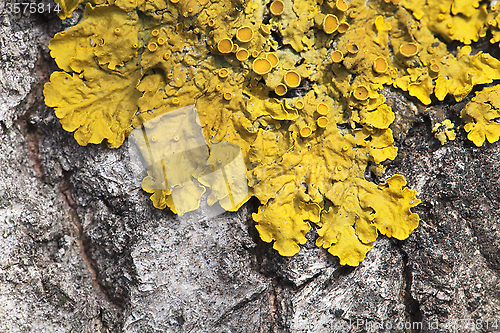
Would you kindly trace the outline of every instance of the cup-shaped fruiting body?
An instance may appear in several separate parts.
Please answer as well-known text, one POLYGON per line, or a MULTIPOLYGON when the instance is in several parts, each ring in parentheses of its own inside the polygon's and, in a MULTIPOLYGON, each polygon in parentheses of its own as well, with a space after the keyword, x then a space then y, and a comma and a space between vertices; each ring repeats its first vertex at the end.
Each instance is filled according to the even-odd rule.
POLYGON ((337 9, 343 12, 345 12, 348 8, 348 4, 343 0, 337 0, 336 3, 336 5, 337 9))
POLYGON ((359 49, 357 45, 352 43, 347 46, 347 51, 352 54, 355 54, 359 52, 359 49))
POLYGON ((266 54, 266 59, 270 61, 273 67, 275 67, 277 66, 279 62, 279 57, 278 59, 277 55, 273 52, 266 54))
POLYGON ((312 131, 311 127, 307 126, 306 126, 302 128, 301 128, 299 132, 301 136, 305 138, 309 137, 312 133, 312 131))
POLYGON ((231 100, 233 96, 232 93, 228 92, 226 92, 223 94, 223 98, 228 101, 230 101, 231 100))
POLYGON ((386 72, 388 68, 388 64, 386 59, 383 57, 379 57, 375 59, 373 65, 373 69, 376 73, 381 74, 386 72))
POLYGON ((253 50, 251 54, 253 56, 251 57, 257 58, 257 57, 259 54, 260 53, 256 50, 253 50))
POLYGON ((161 46, 165 44, 166 40, 164 38, 160 37, 157 39, 157 44, 161 46))
POLYGON ((159 34, 159 30, 158 29, 154 29, 151 34, 152 34, 153 37, 157 37, 159 34))
POLYGON ((233 44, 233 49, 232 47, 231 53, 236 53, 238 51, 239 47, 237 44, 233 44))
POLYGON ((209 27, 214 27, 216 25, 216 21, 213 19, 209 19, 208 24, 209 27))
POLYGON ((218 43, 218 45, 217 47, 219 52, 224 54, 231 53, 233 48, 233 44, 231 40, 227 38, 223 38, 225 39, 221 39, 218 43))
POLYGON ((249 53, 246 49, 242 48, 240 48, 236 53, 236 57, 239 61, 243 61, 248 59, 250 54, 249 53))
POLYGON ((349 24, 345 22, 341 22, 343 23, 340 23, 337 29, 338 32, 340 33, 344 33, 348 30, 349 26, 349 24))
POLYGON ((369 91, 368 90, 365 86, 361 85, 355 88, 353 92, 354 97, 358 100, 363 101, 367 99, 369 95, 369 91))
POLYGON ((323 128, 324 128, 328 125, 329 121, 327 117, 323 116, 318 118, 316 124, 317 122, 318 127, 323 128))
POLYGON ((429 67, 432 72, 436 73, 440 71, 440 66, 436 63, 431 63, 430 67, 429 67))
POLYGON ((296 100, 294 105, 296 109, 301 110, 302 110, 304 106, 304 102, 300 99, 298 99, 296 100))
POLYGON ((319 114, 323 116, 327 115, 329 111, 329 106, 327 104, 323 103, 319 103, 316 109, 318 113, 319 114))
POLYGON ((261 32, 265 34, 266 35, 272 34, 271 33, 271 31, 268 25, 262 24, 260 27, 261 32))
POLYGON ((155 43, 153 42, 148 45, 148 50, 151 52, 153 52, 157 50, 158 49, 158 45, 155 43))
POLYGON ((173 99, 172 97, 171 103, 174 105, 178 105, 180 102, 179 98, 175 97, 173 99))
POLYGON ((114 34, 118 36, 119 35, 121 35, 121 29, 120 28, 116 28, 114 31, 114 34))
POLYGON ((245 43, 245 42, 249 42, 253 37, 253 31, 251 27, 247 26, 242 26, 244 27, 239 28, 236 34, 236 37, 238 41, 245 43))
POLYGON ((284 5, 283 1, 279 0, 276 0, 271 3, 270 8, 271 13, 276 16, 282 14, 284 10, 284 5))
POLYGON ((324 18, 322 24, 323 31, 327 34, 331 34, 336 31, 339 25, 339 22, 337 16, 331 14, 327 14, 324 18))
POLYGON ((296 88, 300 85, 301 81, 301 75, 294 71, 290 71, 285 74, 284 79, 286 85, 291 88, 296 88))
POLYGON ((344 56, 342 52, 338 50, 337 50, 333 52, 332 51, 331 58, 334 63, 340 63, 342 61, 344 56))
POLYGON ((220 78, 225 78, 229 75, 229 71, 225 68, 223 68, 219 70, 218 74, 220 78))
POLYGON ((283 96, 287 93, 287 89, 286 85, 282 84, 280 84, 274 89, 275 93, 279 96, 283 96))
POLYGON ((441 68, 439 64, 437 63, 435 59, 431 59, 430 61, 430 65, 429 68, 433 73, 437 73, 439 72, 441 68))
POLYGON ((411 57, 417 54, 418 50, 418 48, 417 44, 413 43, 409 42, 411 43, 406 43, 401 45, 399 49, 400 53, 404 56, 407 57, 411 57))
POLYGON ((260 75, 263 75, 269 73, 270 70, 271 72, 272 66, 272 65, 270 61, 266 59, 260 58, 253 61, 253 68, 254 72, 260 75))
POLYGON ((220 84, 217 84, 215 87, 216 91, 221 91, 222 87, 220 84))
POLYGON ((168 60, 170 58, 171 54, 170 52, 165 52, 163 56, 164 60, 168 60))

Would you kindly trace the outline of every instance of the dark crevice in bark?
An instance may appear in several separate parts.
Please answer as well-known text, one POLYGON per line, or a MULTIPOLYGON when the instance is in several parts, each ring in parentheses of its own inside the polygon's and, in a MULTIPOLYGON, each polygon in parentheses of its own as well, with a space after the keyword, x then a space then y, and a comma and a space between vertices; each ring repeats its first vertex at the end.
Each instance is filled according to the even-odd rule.
POLYGON ((123 309, 123 303, 115 298, 109 289, 104 284, 100 273, 99 272, 97 261, 92 256, 92 250, 94 245, 84 232, 82 224, 77 212, 77 205, 72 196, 72 186, 70 180, 72 173, 71 171, 63 171, 63 177, 60 186, 60 191, 63 196, 63 199, 68 209, 68 212, 76 229, 78 238, 81 243, 82 252, 81 253, 83 259, 87 265, 91 275, 94 286, 101 291, 107 301, 113 304, 122 311, 123 309))
POLYGON ((419 333, 423 332, 422 327, 423 329, 423 314, 420 308, 420 303, 413 296, 411 292, 411 287, 413 283, 413 274, 412 276, 413 269, 409 263, 409 259, 408 254, 402 247, 401 242, 395 240, 396 247, 399 251, 402 257, 403 265, 403 274, 404 284, 403 297, 403 301, 408 318, 412 325, 408 333, 419 333))
POLYGON ((272 333, 290 333, 290 329, 288 325, 286 320, 288 316, 293 310, 290 297, 286 295, 285 291, 282 288, 276 281, 273 284, 273 288, 271 289, 270 300, 271 315, 273 320, 272 333))
POLYGON ((248 304, 257 300, 262 297, 265 291, 264 289, 264 291, 256 292, 249 296, 244 298, 231 307, 227 310, 221 315, 219 317, 213 324, 213 327, 218 327, 223 323, 227 320, 226 319, 239 310, 243 308, 248 304))
POLYGON ((31 117, 31 112, 28 112, 16 122, 25 138, 29 156, 32 166, 38 178, 45 182, 44 175, 44 170, 43 165, 41 161, 39 150, 39 140, 38 128, 36 123, 31 117))

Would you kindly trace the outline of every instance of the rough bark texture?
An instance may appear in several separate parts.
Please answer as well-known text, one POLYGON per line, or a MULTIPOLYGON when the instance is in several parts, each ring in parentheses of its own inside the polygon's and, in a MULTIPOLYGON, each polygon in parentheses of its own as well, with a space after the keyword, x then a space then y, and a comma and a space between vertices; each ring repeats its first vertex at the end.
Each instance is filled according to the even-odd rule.
POLYGON ((450 108, 446 104, 427 110, 416 107, 398 92, 389 90, 385 92, 396 111, 397 119, 394 125, 399 153, 397 159, 388 165, 387 177, 397 172, 406 176, 410 188, 416 189, 423 203, 414 210, 420 215, 420 226, 405 242, 380 237, 364 262, 355 268, 339 266, 337 259, 315 246, 313 235, 295 258, 280 257, 269 244, 261 242, 250 218, 258 204, 252 200, 239 211, 208 220, 191 213, 189 223, 181 222, 172 212, 155 210, 133 175, 126 147, 110 150, 104 145, 80 147, 69 133, 63 131, 52 110, 43 105, 42 87, 56 66, 48 55, 47 42, 55 33, 78 21, 78 14, 62 23, 54 14, 7 15, 4 11, 0 17, 0 237, 0 331, 13 332, 314 332, 495 332, 494 320, 500 321, 500 145, 496 143, 477 148, 467 141, 462 129, 457 139, 443 147, 431 134, 431 121, 441 113, 461 123, 457 115, 462 104, 450 108), (457 331, 448 325, 454 319, 460 320, 457 331))

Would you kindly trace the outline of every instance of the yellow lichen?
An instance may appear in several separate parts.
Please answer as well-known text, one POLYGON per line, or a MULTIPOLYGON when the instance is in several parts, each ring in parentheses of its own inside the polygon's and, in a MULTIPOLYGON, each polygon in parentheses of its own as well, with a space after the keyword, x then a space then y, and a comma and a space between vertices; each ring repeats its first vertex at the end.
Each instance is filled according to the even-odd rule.
POLYGON ((353 96, 358 100, 362 101, 367 99, 369 95, 369 93, 368 89, 364 86, 357 86, 354 90, 353 92, 353 96))
POLYGON ((359 48, 356 44, 352 43, 352 44, 347 45, 347 51, 352 54, 355 54, 359 52, 359 48))
POLYGON ((278 84, 280 85, 276 86, 275 90, 274 90, 277 95, 279 96, 283 96, 287 93, 287 89, 286 85, 282 84, 278 84))
POLYGON ((349 28, 349 24, 347 22, 344 22, 340 23, 338 28, 337 29, 338 32, 341 33, 345 33, 349 28))
MULTIPOLYGON (((319 226, 317 244, 340 258, 341 264, 356 265, 363 259, 379 233, 404 240, 418 224, 418 216, 409 210, 420 202, 400 174, 389 178, 386 184, 375 185, 364 178, 367 169, 376 170, 377 177, 384 176, 382 162, 397 156, 391 125, 397 116, 382 94, 384 87, 407 92, 416 103, 429 104, 450 95, 457 101, 463 100, 476 85, 489 83, 500 78, 500 62, 488 54, 478 52, 473 54, 470 46, 460 46, 452 53, 441 40, 454 40, 466 44, 484 37, 491 31, 491 43, 500 41, 500 10, 477 1, 446 0, 439 2, 420 0, 352 1, 279 0, 235 1, 181 0, 91 0, 79 24, 55 36, 49 44, 51 54, 61 71, 53 73, 44 90, 46 104, 53 107, 65 130, 72 131, 80 144, 107 142, 112 147, 119 147, 127 135, 132 134, 146 162, 146 173, 142 187, 148 192, 155 207, 170 209, 180 215, 197 209, 206 192, 208 206, 235 211, 253 195, 262 203, 254 217, 260 237, 285 256, 298 253, 312 222, 319 226)), ((485 88, 461 111, 468 137, 477 145, 499 140, 497 88, 485 88)), ((434 129, 438 138, 452 140, 453 126, 445 121, 434 129)), ((68 17, 80 1, 58 0, 62 10, 61 17, 68 17)))
POLYGON ((300 74, 295 71, 290 71, 286 73, 284 77, 284 80, 287 86, 291 88, 295 88, 299 86, 301 81, 301 77, 300 74))
POLYGON ((249 42, 253 37, 253 31, 251 27, 245 26, 240 28, 239 28, 236 34, 238 41, 245 43, 245 42, 249 42))
POLYGON ((80 3, 84 2, 84 0, 55 0, 55 3, 59 6, 58 8, 59 12, 57 13, 60 19, 64 19, 70 17, 75 9, 79 6, 80 3))
POLYGON ((236 53, 236 57, 239 61, 243 61, 248 59, 250 54, 249 53, 246 49, 242 48, 240 48, 236 53))
POLYGON ((446 142, 455 140, 456 136, 456 133, 454 129, 454 125, 449 119, 445 119, 442 123, 437 123, 433 126, 432 131, 433 132, 435 137, 440 141, 443 146, 446 142))
POLYGON ((219 40, 217 47, 220 53, 231 53, 233 49, 233 44, 231 40, 227 38, 226 38, 219 40))
POLYGON ((402 44, 399 49, 400 53, 404 56, 406 57, 410 57, 416 55, 418 51, 418 46, 414 43, 405 43, 407 44, 402 44))
POLYGON ((270 10, 273 15, 279 15, 283 13, 284 9, 284 2, 280 0, 275 0, 271 3, 270 8, 270 10))
POLYGON ((329 121, 327 117, 322 116, 317 119, 317 125, 322 128, 325 128, 329 123, 329 121))
POLYGON ((468 139, 472 141, 476 146, 482 146, 485 140, 491 143, 498 141, 500 137, 500 122, 497 121, 500 119, 500 86, 498 85, 488 88, 488 87, 479 92, 477 92, 475 97, 466 106, 461 112, 461 116, 466 123, 464 127, 465 131, 468 132, 468 139))
POLYGON ((336 0, 336 8, 341 11, 344 12, 348 9, 348 4, 343 0, 336 0))
POLYGON ((388 64, 384 57, 379 57, 375 59, 373 63, 373 70, 379 74, 385 73, 386 72, 388 68, 388 64))
POLYGON ((337 16, 331 14, 327 14, 324 18, 323 20, 322 27, 325 33, 330 34, 334 33, 337 29, 339 25, 339 22, 337 16))
POLYGON ((306 126, 300 129, 300 135, 305 138, 309 137, 312 133, 312 131, 311 127, 307 126, 306 126))
POLYGON ((266 55, 266 59, 271 63, 272 67, 276 67, 279 63, 279 59, 275 53, 273 52, 270 53, 266 55))
POLYGON ((263 59, 262 58, 254 60, 252 69, 253 67, 254 72, 260 75, 263 75, 268 73, 272 68, 273 67, 271 62, 267 59, 263 59))
POLYGON ((336 50, 331 54, 331 58, 334 63, 338 63, 342 61, 343 57, 342 51, 336 50))
POLYGON ((318 113, 319 114, 323 116, 327 115, 329 111, 329 106, 325 103, 319 103, 316 109, 318 113))

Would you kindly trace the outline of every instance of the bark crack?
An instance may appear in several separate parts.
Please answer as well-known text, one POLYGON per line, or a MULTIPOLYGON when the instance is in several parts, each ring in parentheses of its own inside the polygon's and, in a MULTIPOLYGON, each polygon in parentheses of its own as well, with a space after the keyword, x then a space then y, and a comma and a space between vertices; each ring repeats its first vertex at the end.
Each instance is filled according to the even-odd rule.
POLYGON ((90 239, 86 236, 80 219, 77 212, 77 203, 73 200, 70 179, 72 173, 68 171, 63 171, 63 178, 61 182, 60 191, 67 209, 77 233, 77 237, 81 250, 81 255, 88 268, 92 278, 93 286, 98 290, 100 290, 106 300, 116 306, 123 311, 123 305, 119 302, 115 301, 111 294, 109 289, 103 284, 99 271, 97 263, 93 258, 91 252, 93 245, 90 239))
POLYGON ((411 264, 409 264, 409 258, 408 254, 402 247, 401 242, 396 242, 396 247, 399 251, 402 257, 402 265, 403 271, 402 273, 404 281, 403 297, 403 301, 408 318, 411 323, 410 333, 421 333, 423 325, 423 314, 420 308, 420 304, 418 300, 414 298, 411 292, 411 288, 413 283, 413 270, 411 264))

